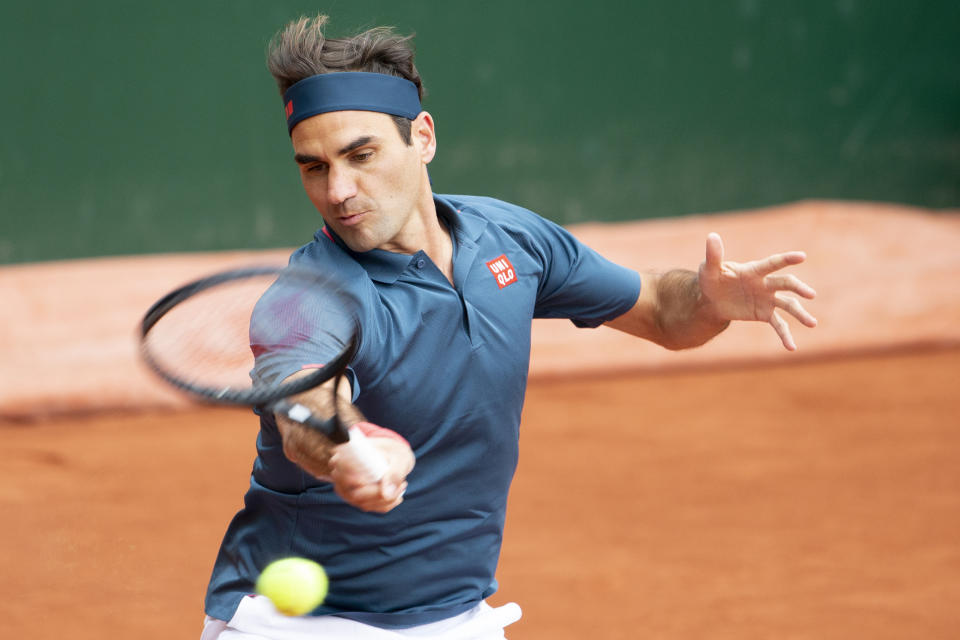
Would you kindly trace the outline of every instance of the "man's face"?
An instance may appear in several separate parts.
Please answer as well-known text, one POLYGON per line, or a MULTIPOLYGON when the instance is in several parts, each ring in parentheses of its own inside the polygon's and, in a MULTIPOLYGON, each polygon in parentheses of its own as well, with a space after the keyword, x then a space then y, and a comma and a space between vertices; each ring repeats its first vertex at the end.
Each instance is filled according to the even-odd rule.
POLYGON ((425 178, 424 166, 432 157, 432 148, 425 150, 423 137, 418 134, 417 122, 430 115, 423 113, 414 123, 412 144, 408 145, 403 141, 391 117, 383 113, 363 111, 337 111, 314 116, 298 123, 292 133, 292 143, 306 193, 325 221, 352 250, 362 252, 377 248, 408 253, 411 220, 416 220, 424 197, 424 183, 429 198, 429 183, 425 178))

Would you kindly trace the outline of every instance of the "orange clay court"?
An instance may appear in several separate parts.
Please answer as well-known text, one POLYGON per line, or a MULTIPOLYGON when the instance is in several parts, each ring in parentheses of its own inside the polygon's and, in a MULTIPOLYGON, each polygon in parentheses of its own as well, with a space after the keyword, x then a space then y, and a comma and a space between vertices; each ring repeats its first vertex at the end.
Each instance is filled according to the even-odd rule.
MULTIPOLYGON (((888 205, 814 201, 742 213, 572 228, 574 233, 616 261, 635 267, 696 266, 707 231, 723 235, 729 259, 750 259, 787 249, 806 249, 809 262, 792 270, 819 291, 808 307, 821 322, 812 332, 791 323, 801 351, 787 354, 769 327, 741 325, 699 350, 672 354, 604 329, 581 332, 560 321, 535 322, 530 385, 521 433, 521 461, 511 498, 495 603, 518 601, 525 618, 507 629, 510 640, 674 638, 956 638, 960 617, 960 215, 888 205)), ((133 327, 151 301, 178 283, 216 268, 286 255, 286 251, 121 258, 0 267, 2 373, 0 420, 4 456, 0 470, 2 638, 199 638, 204 589, 221 535, 241 501, 253 457, 257 423, 247 411, 199 408, 162 388, 137 365, 133 327)))

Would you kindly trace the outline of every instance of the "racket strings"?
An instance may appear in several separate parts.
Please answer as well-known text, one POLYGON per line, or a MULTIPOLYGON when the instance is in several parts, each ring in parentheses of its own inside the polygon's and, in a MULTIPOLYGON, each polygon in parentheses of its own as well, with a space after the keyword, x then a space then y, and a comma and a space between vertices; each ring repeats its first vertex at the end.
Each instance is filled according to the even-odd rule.
POLYGON ((264 292, 270 282, 244 280, 224 284, 195 294, 171 308, 152 328, 145 338, 144 346, 150 353, 159 367, 187 384, 215 389, 243 390, 252 386, 251 374, 256 360, 250 344, 249 326, 255 302, 264 292))
POLYGON ((316 274, 284 271, 279 279, 276 271, 227 278, 212 286, 191 293, 166 310, 142 338, 143 350, 152 367, 177 386, 211 398, 246 403, 245 395, 281 395, 280 381, 301 367, 316 368, 343 357, 350 348, 358 327, 354 301, 341 287, 316 274))

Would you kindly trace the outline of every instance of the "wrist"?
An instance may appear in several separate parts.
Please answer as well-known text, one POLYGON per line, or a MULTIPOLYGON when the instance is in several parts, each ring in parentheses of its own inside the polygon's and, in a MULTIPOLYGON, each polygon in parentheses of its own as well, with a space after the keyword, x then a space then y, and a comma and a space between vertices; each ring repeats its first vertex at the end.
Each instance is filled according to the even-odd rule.
POLYGON ((362 421, 353 425, 351 428, 357 428, 365 436, 369 438, 386 438, 398 441, 409 447, 409 442, 395 431, 382 427, 366 421, 362 421))
POLYGON ((724 316, 719 305, 715 303, 700 290, 695 306, 694 317, 698 317, 702 323, 708 326, 715 327, 722 331, 730 324, 730 319, 724 316))

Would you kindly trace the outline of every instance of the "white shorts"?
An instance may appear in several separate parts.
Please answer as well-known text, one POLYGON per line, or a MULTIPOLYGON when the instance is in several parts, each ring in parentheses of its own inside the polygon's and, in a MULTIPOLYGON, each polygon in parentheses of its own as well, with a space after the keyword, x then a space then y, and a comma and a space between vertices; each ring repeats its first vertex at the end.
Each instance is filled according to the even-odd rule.
POLYGON ((424 640, 505 640, 504 628, 520 619, 522 614, 519 606, 513 602, 494 608, 483 602, 465 613, 437 622, 404 629, 387 630, 336 616, 289 617, 279 613, 267 598, 259 596, 246 596, 242 600, 233 618, 228 622, 206 617, 201 640, 402 640, 413 638, 424 640))

